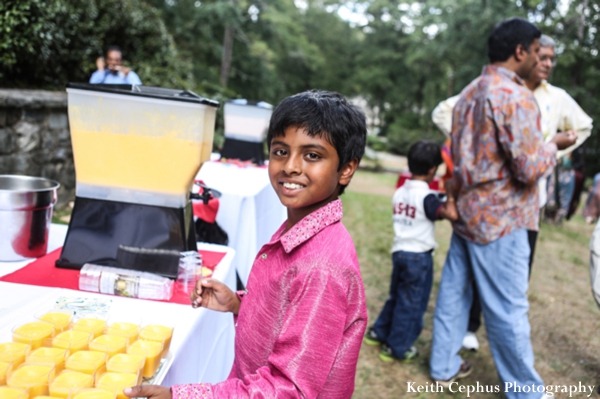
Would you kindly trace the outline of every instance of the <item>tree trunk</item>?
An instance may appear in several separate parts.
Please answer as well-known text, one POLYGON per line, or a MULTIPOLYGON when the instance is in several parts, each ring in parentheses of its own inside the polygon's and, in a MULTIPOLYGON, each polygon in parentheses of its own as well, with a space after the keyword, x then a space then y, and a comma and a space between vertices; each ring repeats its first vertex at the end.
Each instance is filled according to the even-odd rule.
POLYGON ((584 0, 582 6, 582 7, 578 29, 578 33, 577 33, 579 41, 579 46, 583 46, 584 44, 584 31, 586 20, 585 16, 585 12, 588 8, 588 0, 584 0))
MULTIPOLYGON (((220 79, 220 83, 222 87, 227 87, 229 75, 231 67, 233 45, 234 31, 234 24, 228 24, 225 28, 224 34, 223 45, 223 50, 221 68, 220 79)), ((231 7, 236 7, 236 0, 229 0, 231 7)))
POLYGON ((234 27, 230 25, 226 26, 224 34, 223 49, 221 68, 220 79, 221 86, 226 87, 228 83, 228 80, 231 67, 232 53, 233 41, 234 27))

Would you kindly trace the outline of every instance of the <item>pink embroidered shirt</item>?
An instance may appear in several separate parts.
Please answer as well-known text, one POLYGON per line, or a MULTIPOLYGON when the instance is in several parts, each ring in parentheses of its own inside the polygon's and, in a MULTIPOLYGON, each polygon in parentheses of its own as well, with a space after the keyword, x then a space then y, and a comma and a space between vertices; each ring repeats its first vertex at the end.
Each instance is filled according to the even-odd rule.
POLYGON ((307 216, 284 234, 285 223, 274 235, 269 243, 264 245, 255 259, 248 282, 248 293, 242 301, 237 321, 235 344, 235 359, 229 379, 217 384, 193 384, 172 386, 173 399, 220 398, 348 398, 352 396, 358 356, 367 321, 367 314, 364 289, 354 245, 348 232, 341 222, 343 204, 337 199, 307 216))

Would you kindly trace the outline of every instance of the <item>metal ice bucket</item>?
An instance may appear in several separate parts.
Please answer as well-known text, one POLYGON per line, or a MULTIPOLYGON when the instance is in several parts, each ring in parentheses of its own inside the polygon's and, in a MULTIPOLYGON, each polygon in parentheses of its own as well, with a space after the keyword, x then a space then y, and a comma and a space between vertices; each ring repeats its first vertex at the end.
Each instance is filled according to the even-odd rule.
POLYGON ((57 190, 60 184, 55 181, 43 178, 15 175, 0 175, 0 261, 15 261, 42 256, 47 253, 48 235, 51 220, 53 207, 57 200, 57 190))

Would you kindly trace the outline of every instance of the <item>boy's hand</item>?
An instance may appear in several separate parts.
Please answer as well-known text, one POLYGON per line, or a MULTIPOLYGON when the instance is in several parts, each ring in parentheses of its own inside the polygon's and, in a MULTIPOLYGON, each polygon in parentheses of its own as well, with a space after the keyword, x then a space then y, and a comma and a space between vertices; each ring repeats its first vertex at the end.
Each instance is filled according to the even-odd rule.
POLYGON ((172 397, 170 388, 165 387, 157 385, 145 385, 143 386, 137 386, 130 388, 124 389, 123 393, 129 397, 146 397, 149 399, 171 399, 172 397))
POLYGON ((447 219, 451 221, 457 221, 459 218, 458 210, 456 206, 454 198, 448 195, 448 199, 440 211, 440 216, 445 219, 447 219))
POLYGON ((236 315, 239 311, 240 301, 236 294, 221 282, 212 278, 201 278, 196 284, 196 288, 190 295, 193 308, 204 307, 212 310, 224 312, 232 312, 236 315))
POLYGON ((445 181, 444 184, 444 190, 447 195, 449 200, 455 196, 456 194, 456 189, 454 179, 451 177, 445 181))

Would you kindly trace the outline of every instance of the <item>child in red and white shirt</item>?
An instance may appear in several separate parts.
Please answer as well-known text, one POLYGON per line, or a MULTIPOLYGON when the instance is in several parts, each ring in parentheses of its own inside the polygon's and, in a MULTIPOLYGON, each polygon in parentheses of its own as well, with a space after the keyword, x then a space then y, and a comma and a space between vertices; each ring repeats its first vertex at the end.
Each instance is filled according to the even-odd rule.
POLYGON ((433 251, 437 246, 434 233, 434 222, 441 219, 457 220, 458 216, 452 197, 445 203, 441 200, 439 193, 430 189, 429 185, 433 180, 438 167, 442 162, 440 148, 437 144, 427 141, 418 141, 409 148, 408 165, 413 178, 395 191, 393 198, 393 223, 395 236, 392 248, 393 271, 390 287, 390 296, 374 325, 368 331, 364 340, 368 345, 382 345, 378 356, 385 361, 399 360, 408 362, 418 355, 417 347, 413 346, 423 327, 423 320, 431 290, 433 278, 433 251))

